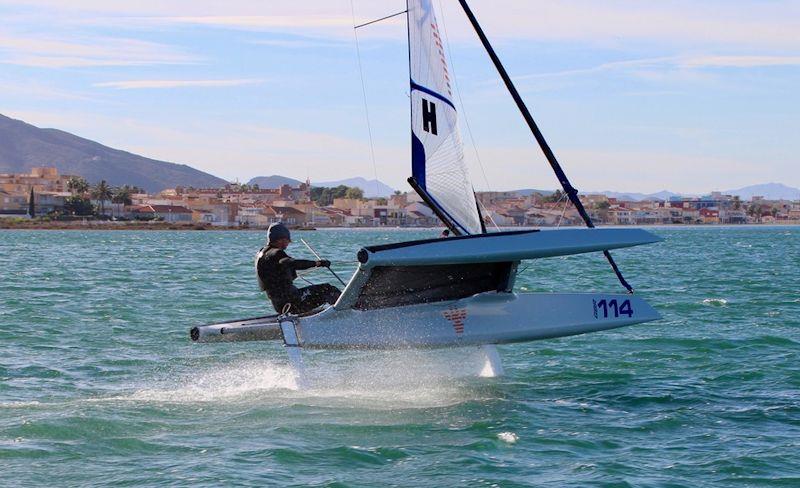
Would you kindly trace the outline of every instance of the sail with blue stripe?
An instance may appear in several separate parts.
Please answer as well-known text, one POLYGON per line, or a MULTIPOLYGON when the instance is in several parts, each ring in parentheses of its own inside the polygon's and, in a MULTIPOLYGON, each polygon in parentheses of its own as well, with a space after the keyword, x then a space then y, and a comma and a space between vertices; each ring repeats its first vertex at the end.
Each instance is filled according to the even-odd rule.
POLYGON ((481 219, 464 157, 462 142, 458 128, 457 112, 453 102, 452 75, 448 68, 442 36, 430 0, 408 0, 409 50, 412 139, 412 177, 440 216, 446 217, 460 234, 477 234, 482 232, 481 219))

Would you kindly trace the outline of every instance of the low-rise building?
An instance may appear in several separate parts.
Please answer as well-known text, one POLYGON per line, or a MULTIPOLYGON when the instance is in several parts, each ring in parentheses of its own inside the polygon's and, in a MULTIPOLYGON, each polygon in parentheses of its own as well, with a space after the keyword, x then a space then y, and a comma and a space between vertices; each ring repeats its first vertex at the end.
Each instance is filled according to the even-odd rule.
POLYGON ((37 215, 45 214, 61 210, 63 209, 67 199, 72 195, 68 192, 45 191, 38 193, 34 192, 35 211, 37 215))
POLYGON ((719 210, 711 208, 701 208, 699 211, 699 217, 702 223, 709 224, 716 224, 720 222, 719 217, 719 210))
POLYGON ((745 211, 741 209, 735 210, 732 209, 728 210, 719 210, 719 219, 720 223, 727 224, 743 224, 747 223, 747 215, 745 211))
POLYGON ((10 173, 0 174, 0 190, 12 193, 28 193, 32 187, 35 192, 67 192, 69 179, 73 177, 69 175, 60 175, 56 167, 33 167, 30 173, 10 173))
POLYGON ((28 208, 29 192, 23 192, 0 190, 0 214, 14 216, 27 215, 28 208))
POLYGON ((292 207, 267 206, 256 206, 240 207, 237 219, 240 225, 244 225, 254 227, 267 227, 274 223, 281 222, 288 225, 301 225, 306 224, 306 214, 300 210, 292 207))
POLYGON ((274 213, 277 221, 290 225, 301 225, 306 223, 306 214, 302 211, 293 207, 285 207, 271 206, 270 208, 274 213))
MULTIPOLYGON (((561 213, 555 210, 539 208, 531 208, 525 214, 525 225, 530 226, 553 226, 558 225, 561 218, 561 213)), ((501 225, 499 222, 497 225, 501 225)))
POLYGON ((241 206, 236 217, 238 224, 243 226, 258 227, 266 227, 273 223, 278 221, 274 212, 270 207, 254 206, 241 206))
POLYGON ((622 207, 618 207, 609 209, 609 222, 614 225, 631 225, 636 224, 633 210, 626 208, 622 207))
POLYGON ((183 223, 188 223, 193 221, 192 210, 182 206, 172 205, 141 205, 131 209, 131 214, 133 218, 148 220, 152 219, 161 220, 166 222, 183 223))

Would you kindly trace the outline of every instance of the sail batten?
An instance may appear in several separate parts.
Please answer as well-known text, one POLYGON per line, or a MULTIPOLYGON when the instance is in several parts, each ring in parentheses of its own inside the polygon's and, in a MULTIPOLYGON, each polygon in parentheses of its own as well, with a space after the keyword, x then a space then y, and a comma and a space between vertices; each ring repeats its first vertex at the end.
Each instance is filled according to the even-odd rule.
POLYGON ((452 101, 452 90, 446 58, 435 15, 430 0, 408 0, 409 53, 412 139, 412 177, 440 216, 446 218, 459 234, 479 234, 483 229, 475 197, 464 158, 463 147, 458 128, 456 107, 452 101))

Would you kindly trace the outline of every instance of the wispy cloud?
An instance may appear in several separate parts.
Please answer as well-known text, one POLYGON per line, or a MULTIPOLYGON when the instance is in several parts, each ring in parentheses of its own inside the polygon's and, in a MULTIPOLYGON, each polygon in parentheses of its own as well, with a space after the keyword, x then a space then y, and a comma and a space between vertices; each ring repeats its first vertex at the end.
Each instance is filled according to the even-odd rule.
POLYGON ((603 72, 622 71, 629 71, 633 73, 641 73, 643 69, 656 70, 660 69, 665 70, 683 69, 694 70, 712 68, 743 68, 789 66, 800 66, 800 56, 748 55, 699 55, 697 56, 679 56, 659 57, 609 62, 590 67, 524 75, 515 78, 519 80, 524 80, 592 75, 603 72))
POLYGON ((531 74, 514 77, 519 80, 525 80, 543 78, 566 77, 596 74, 600 72, 608 71, 657 66, 672 62, 676 58, 670 57, 659 57, 655 58, 651 58, 609 62, 590 67, 531 74))
POLYGON ((118 66, 197 63, 198 59, 171 46, 136 39, 100 37, 92 38, 62 39, 53 37, 0 33, 0 63, 37 67, 56 68, 98 66, 118 66))
POLYGON ((353 43, 322 39, 317 40, 297 39, 257 39, 255 40, 246 41, 250 44, 271 46, 294 49, 321 48, 351 48, 353 43))
POLYGON ((213 79, 209 80, 131 80, 96 83, 92 85, 96 87, 113 88, 122 90, 139 89, 169 89, 191 87, 227 87, 258 84, 264 83, 266 80, 258 79, 213 79))
POLYGON ((725 56, 701 56, 682 58, 677 64, 683 67, 690 68, 716 68, 721 67, 742 68, 763 67, 786 66, 800 66, 800 56, 740 55, 729 55, 725 56))
POLYGON ((490 36, 512 39, 526 38, 548 41, 578 41, 618 45, 644 40, 676 46, 738 46, 795 49, 800 47, 800 39, 797 35, 797 20, 800 10, 796 2, 778 1, 774 2, 740 1, 735 3, 710 1, 701 3, 684 0, 665 2, 643 2, 628 0, 609 2, 597 2, 593 0, 567 0, 556 2, 536 2, 513 0, 496 0, 489 8, 477 5, 474 10, 490 36))
MULTIPOLYGON (((797 19, 800 14, 800 4, 791 0, 741 0, 736 2, 677 0, 666 2, 643 2, 636 0, 617 0, 610 2, 591 0, 532 1, 528 0, 494 0, 474 3, 474 10, 490 38, 611 43, 616 45, 644 40, 671 45, 694 46, 703 45, 750 46, 791 49, 800 47, 797 19)), ((342 39, 351 36, 352 19, 348 1, 306 0, 302 2, 256 2, 245 0, 179 2, 76 0, 3 0, 2 4, 44 11, 52 18, 55 11, 60 19, 79 17, 83 22, 104 26, 136 23, 203 25, 245 30, 278 30, 304 34, 312 32, 342 39)), ((474 34, 466 22, 454 20, 464 17, 456 2, 442 2, 441 20, 447 19, 449 32, 453 40, 474 39, 474 34)), ((356 21, 367 21, 382 16, 392 10, 387 2, 357 2, 356 21)), ((383 28, 387 22, 363 32, 365 36, 386 36, 395 40, 397 31, 383 28)), ((398 26, 403 21, 397 18, 394 22, 398 26)))
MULTIPOLYGON (((619 44, 645 40, 672 45, 736 45, 793 49, 800 46, 795 19, 800 10, 787 2, 776 2, 766 5, 762 2, 744 1, 731 8, 724 8, 715 2, 699 5, 688 0, 679 0, 668 3, 645 3, 632 0, 599 3, 593 0, 567 0, 556 2, 517 0, 497 0, 488 4, 476 4, 473 9, 491 38, 517 40, 521 39, 619 44)), ((205 5, 186 8, 181 15, 169 15, 176 9, 152 7, 146 17, 116 17, 116 21, 200 25, 243 30, 268 30, 306 34, 313 33, 340 39, 350 37, 353 20, 346 2, 332 2, 328 0, 307 0, 301 4, 288 2, 283 5, 269 5, 269 15, 259 15, 263 11, 244 1, 225 4, 226 10, 212 9, 205 5)), ((363 32, 366 37, 402 40, 395 29, 386 28, 402 24, 402 19, 391 19, 363 32)), ((359 6, 356 22, 365 22, 386 14, 386 3, 375 2, 359 6)), ((454 41, 473 40, 474 34, 468 23, 448 21, 449 33, 454 41)), ((457 19, 463 16, 455 2, 442 3, 441 19, 457 19)))
POLYGON ((44 83, 38 80, 27 79, 13 82, 0 79, 0 93, 7 96, 10 95, 18 97, 32 97, 38 100, 78 100, 87 101, 96 99, 88 94, 76 92, 56 87, 46 82, 44 83))
POLYGON ((335 16, 324 16, 276 15, 266 16, 262 15, 232 16, 187 16, 154 18, 153 21, 169 23, 179 23, 247 29, 304 28, 352 27, 352 17, 343 15, 335 16))

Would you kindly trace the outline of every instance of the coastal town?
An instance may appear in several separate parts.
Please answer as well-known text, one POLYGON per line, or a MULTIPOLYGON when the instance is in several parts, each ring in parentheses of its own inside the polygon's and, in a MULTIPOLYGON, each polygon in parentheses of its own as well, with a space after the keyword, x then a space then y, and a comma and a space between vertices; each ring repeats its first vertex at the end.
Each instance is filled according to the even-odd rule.
MULTIPOLYGON (((60 174, 55 167, 37 167, 24 174, 0 174, 0 227, 27 222, 44 224, 48 222, 163 223, 178 226, 199 226, 203 228, 264 228, 276 222, 302 228, 347 227, 433 227, 442 225, 429 207, 413 192, 395 192, 387 197, 366 198, 362 189, 354 187, 319 188, 308 181, 295 186, 283 185, 277 188, 260 188, 256 185, 232 183, 220 188, 177 187, 150 194, 133 185, 112 186, 103 181, 91 185, 80 176, 60 174)), ((672 197, 665 199, 632 200, 609 197, 602 194, 581 194, 580 198, 594 222, 599 225, 800 224, 800 200, 770 200, 758 196, 746 201, 737 196, 713 192, 699 197, 672 197)), ((548 227, 582 225, 582 219, 562 192, 483 191, 475 193, 487 227, 548 227)))

